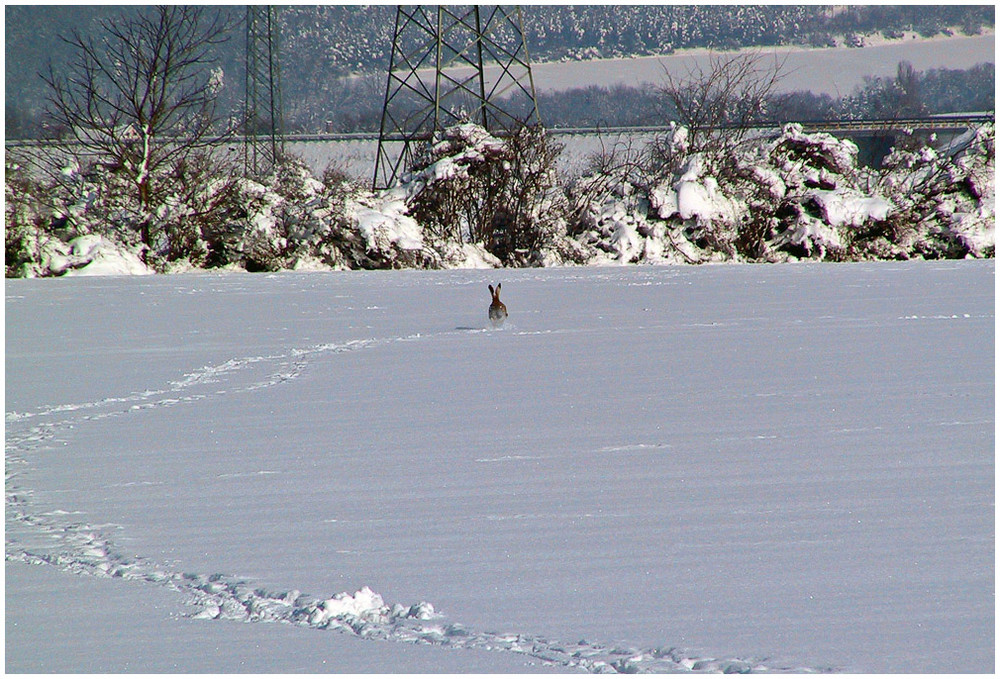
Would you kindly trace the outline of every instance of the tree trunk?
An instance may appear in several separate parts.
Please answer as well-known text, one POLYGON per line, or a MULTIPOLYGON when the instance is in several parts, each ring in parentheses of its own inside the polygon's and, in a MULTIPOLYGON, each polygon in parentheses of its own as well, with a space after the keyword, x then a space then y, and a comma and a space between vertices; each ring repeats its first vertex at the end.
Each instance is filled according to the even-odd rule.
POLYGON ((151 239, 150 224, 151 220, 150 203, 150 191, 147 177, 147 179, 141 180, 138 186, 139 197, 142 214, 142 218, 140 228, 141 241, 144 246, 142 253, 142 259, 145 264, 147 253, 152 246, 151 239))

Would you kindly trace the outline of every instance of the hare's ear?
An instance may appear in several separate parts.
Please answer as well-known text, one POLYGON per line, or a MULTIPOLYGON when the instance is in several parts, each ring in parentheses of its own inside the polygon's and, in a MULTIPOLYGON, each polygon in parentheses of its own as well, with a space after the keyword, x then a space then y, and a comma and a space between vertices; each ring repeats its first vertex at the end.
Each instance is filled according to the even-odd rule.
POLYGON ((498 283, 497 287, 496 285, 496 290, 497 294, 499 294, 501 289, 502 283, 498 283))
POLYGON ((490 284, 488 284, 488 288, 491 294, 491 295, 495 295, 494 289, 492 285, 490 284))

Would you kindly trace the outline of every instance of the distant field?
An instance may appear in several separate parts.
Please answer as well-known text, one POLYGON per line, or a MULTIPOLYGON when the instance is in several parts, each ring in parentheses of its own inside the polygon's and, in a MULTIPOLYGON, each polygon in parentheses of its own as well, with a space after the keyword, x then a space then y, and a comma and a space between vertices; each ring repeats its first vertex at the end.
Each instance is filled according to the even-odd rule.
MULTIPOLYGON (((785 77, 780 81, 779 91, 810 91, 835 97, 849 94, 869 76, 894 77, 899 61, 908 61, 919 71, 941 68, 966 69, 982 63, 995 63, 995 33, 983 35, 908 39, 889 41, 860 48, 812 48, 793 46, 747 48, 743 51, 757 51, 766 56, 773 55, 782 66, 785 77)), ((634 86, 662 83, 665 70, 676 76, 682 76, 693 67, 706 68, 713 52, 707 49, 691 49, 667 55, 576 61, 536 62, 532 63, 532 75, 536 91, 556 91, 593 86, 610 87, 618 85, 634 86)), ((486 67, 487 78, 495 78, 500 68, 486 67)), ((453 73, 472 73, 471 69, 453 69, 453 73)))
MULTIPOLYGON (((780 60, 787 57, 784 67, 788 74, 781 84, 781 90, 788 91, 806 90, 835 96, 849 94, 853 88, 863 83, 865 76, 893 76, 899 61, 907 60, 918 70, 937 68, 965 69, 980 63, 995 63, 995 34, 988 35, 907 41, 854 49, 846 48, 814 49, 787 47, 762 49, 762 54, 773 54, 780 60)), ((706 50, 690 50, 667 56, 599 60, 582 62, 538 63, 532 67, 535 87, 540 90, 557 90, 594 85, 607 87, 619 84, 630 85, 661 82, 665 68, 676 74, 682 74, 693 65, 706 66, 710 53, 706 50)))

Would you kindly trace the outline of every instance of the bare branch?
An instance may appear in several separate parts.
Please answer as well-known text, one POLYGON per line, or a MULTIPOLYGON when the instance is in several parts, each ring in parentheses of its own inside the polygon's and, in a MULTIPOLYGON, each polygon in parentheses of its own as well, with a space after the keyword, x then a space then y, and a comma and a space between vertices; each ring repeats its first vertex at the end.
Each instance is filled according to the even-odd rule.
POLYGON ((689 129, 692 153, 711 146, 716 147, 720 141, 731 147, 742 142, 753 125, 764 120, 768 113, 768 103, 784 75, 785 58, 780 59, 775 55, 772 62, 757 50, 732 54, 711 54, 707 69, 695 62, 682 77, 664 70, 664 83, 659 89, 660 93, 675 110, 680 124, 689 129))

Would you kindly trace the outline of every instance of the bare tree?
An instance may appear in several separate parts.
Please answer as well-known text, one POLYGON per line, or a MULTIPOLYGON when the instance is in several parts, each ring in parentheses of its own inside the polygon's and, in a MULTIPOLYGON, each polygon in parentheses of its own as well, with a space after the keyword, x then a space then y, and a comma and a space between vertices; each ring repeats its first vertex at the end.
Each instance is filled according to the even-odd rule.
POLYGON ((149 215, 156 201, 156 178, 196 152, 218 142, 229 130, 221 129, 221 117, 216 114, 216 99, 221 87, 221 70, 212 70, 215 47, 229 39, 230 30, 223 13, 193 6, 161 6, 116 20, 102 21, 103 33, 98 39, 75 32, 62 39, 74 49, 74 56, 65 73, 57 73, 50 64, 43 78, 50 90, 45 111, 51 123, 63 132, 76 151, 115 171, 124 173, 134 186, 141 209, 147 216, 140 227, 143 244, 150 246, 149 215))

